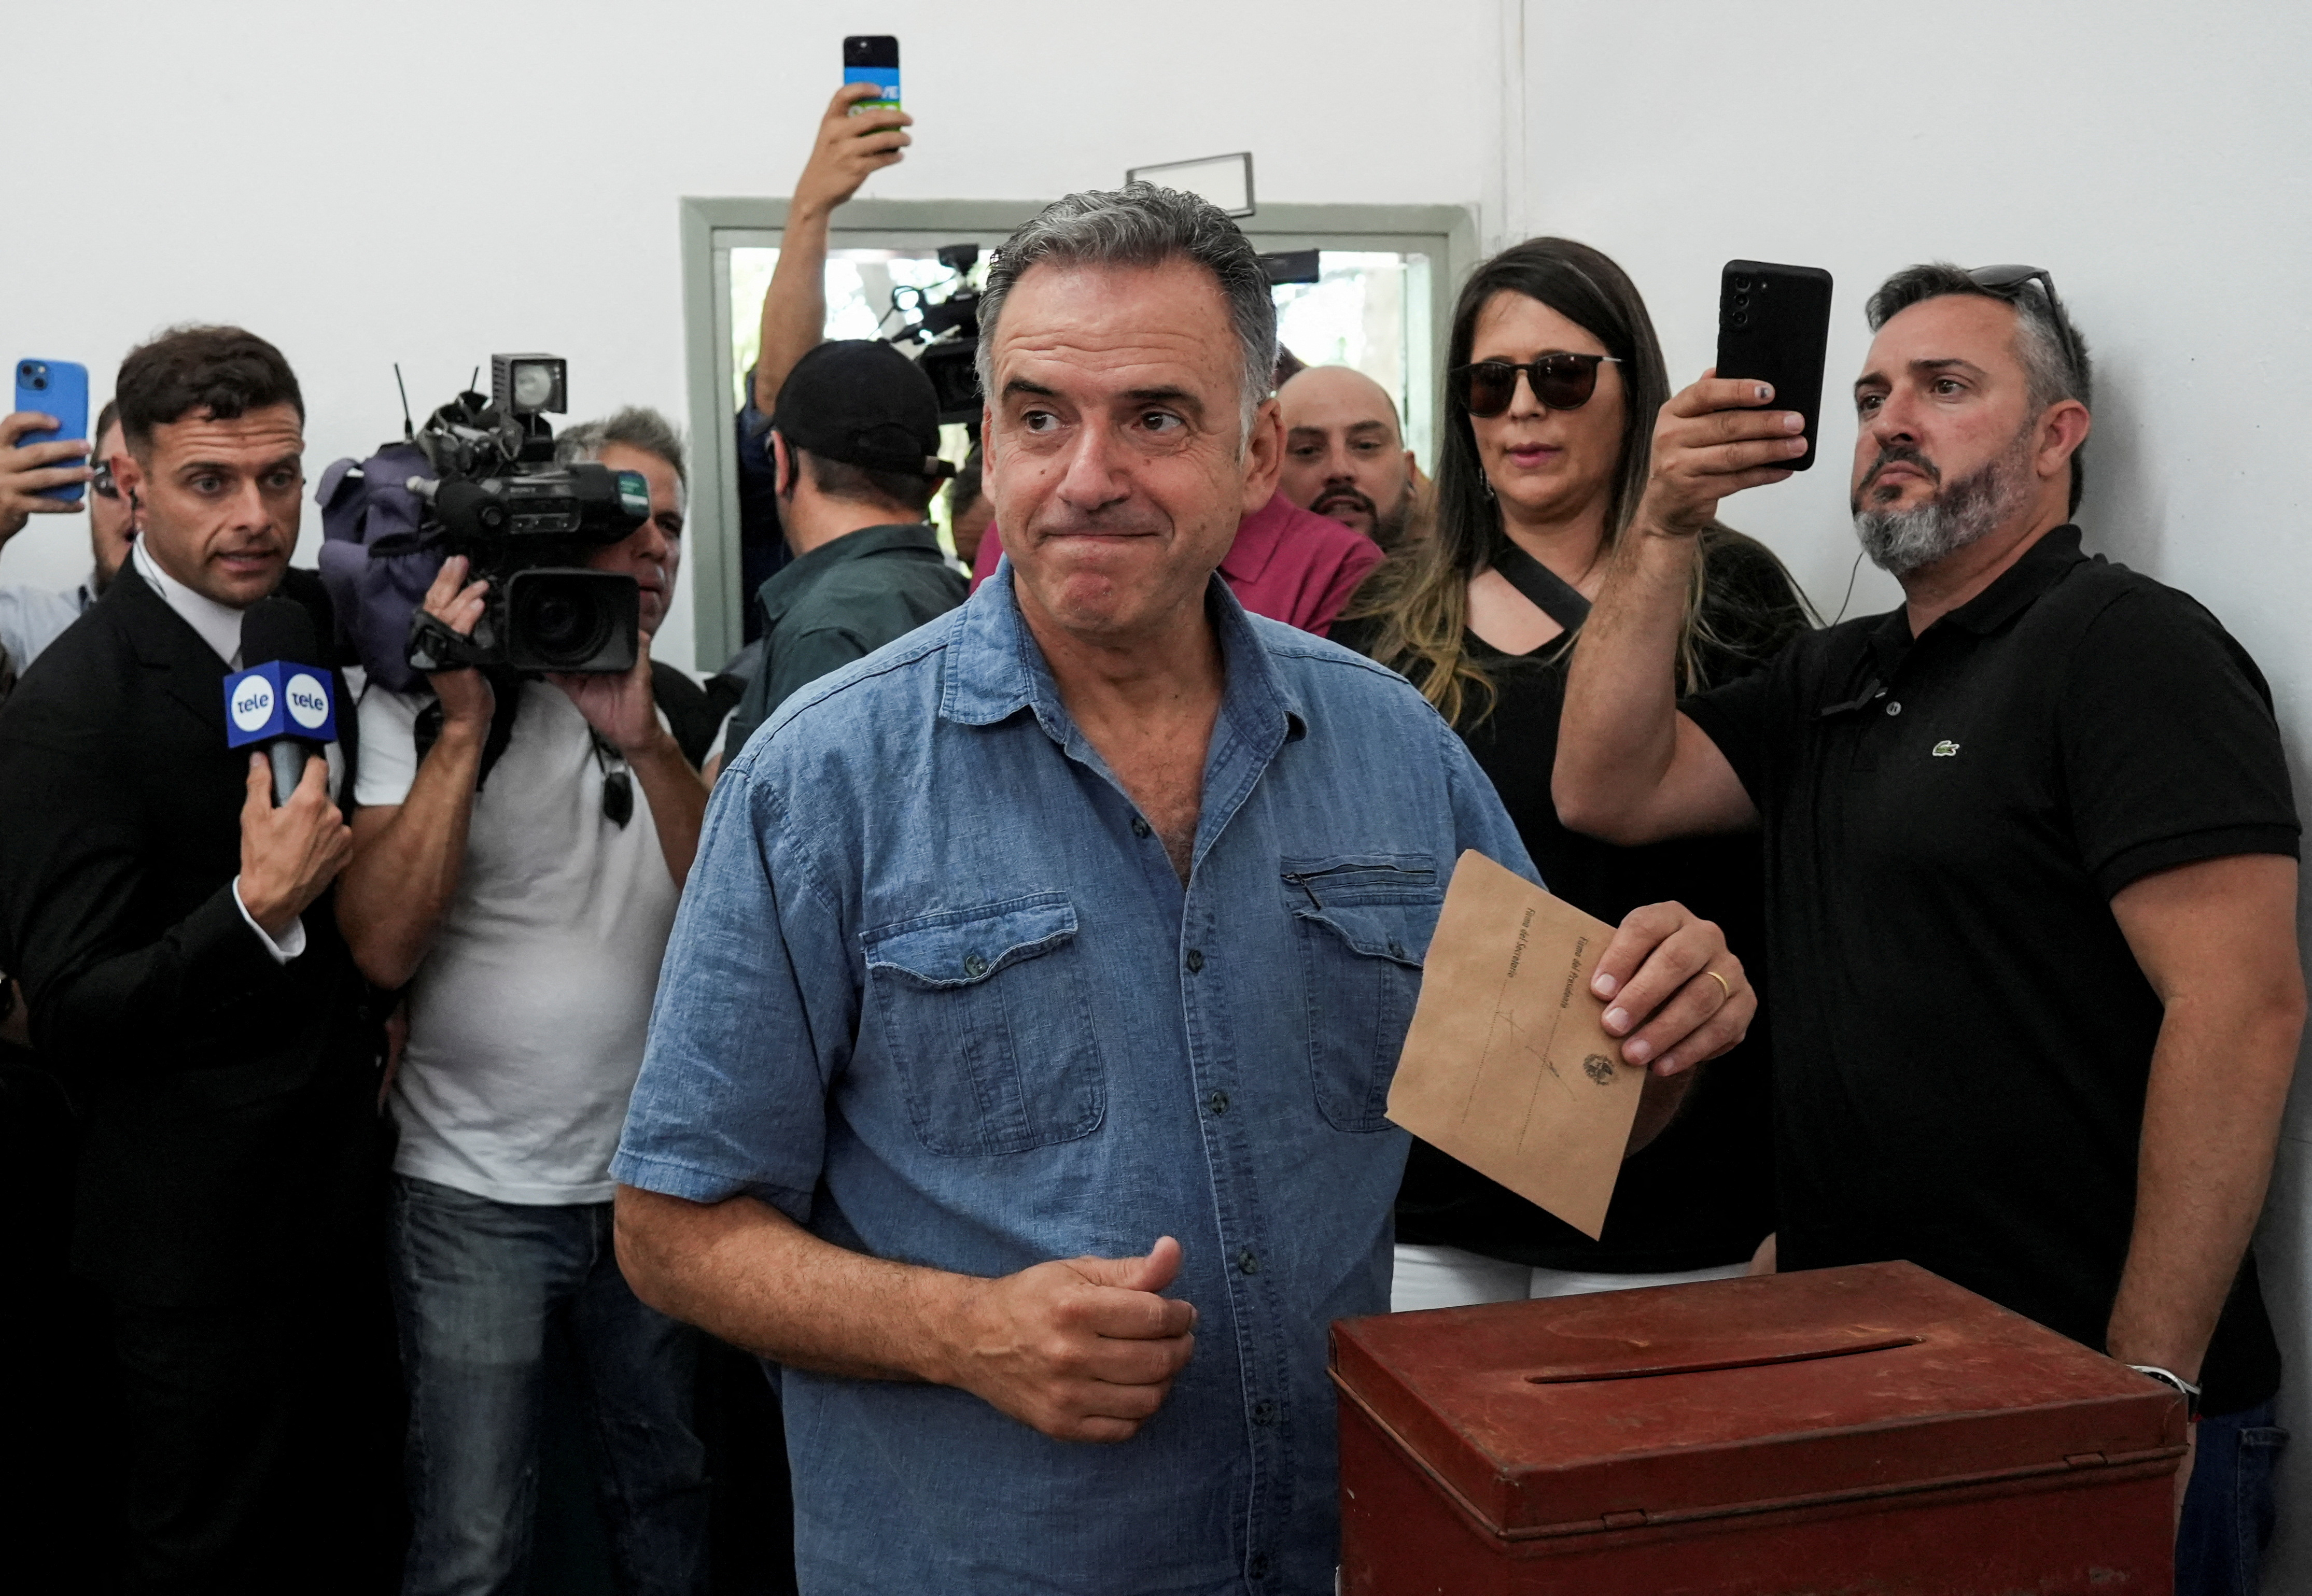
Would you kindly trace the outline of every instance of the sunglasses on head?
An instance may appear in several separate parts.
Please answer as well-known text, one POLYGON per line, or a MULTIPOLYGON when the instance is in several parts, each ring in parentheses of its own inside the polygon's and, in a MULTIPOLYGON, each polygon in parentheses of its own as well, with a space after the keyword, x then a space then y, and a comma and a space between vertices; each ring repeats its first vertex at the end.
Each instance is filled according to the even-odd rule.
POLYGON ((2068 318, 2056 294, 2051 274, 2045 268, 2021 264, 2002 264, 1975 268, 1966 273, 1968 279, 1979 287, 2002 298, 2015 299, 2027 283, 2036 281, 2047 303, 2064 355, 2077 372, 2080 366, 2080 354, 2068 318))
POLYGON ((1578 409, 1594 395, 1600 363, 1622 363, 1613 356, 1554 352, 1524 363, 1485 360, 1449 370, 1447 377, 1453 399, 1471 416, 1486 420, 1504 414, 1514 401, 1519 374, 1524 373, 1537 401, 1546 408, 1562 411, 1578 409))

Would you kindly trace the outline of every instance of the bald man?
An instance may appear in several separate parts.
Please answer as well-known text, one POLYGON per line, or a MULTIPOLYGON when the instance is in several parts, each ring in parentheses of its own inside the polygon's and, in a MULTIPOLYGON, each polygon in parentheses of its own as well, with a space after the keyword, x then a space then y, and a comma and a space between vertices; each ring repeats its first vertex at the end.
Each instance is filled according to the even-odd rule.
POLYGON ((1414 500, 1415 472, 1414 453, 1405 447, 1395 402, 1376 381, 1348 366, 1318 366, 1298 372, 1278 390, 1287 445, 1278 488, 1292 503, 1337 521, 1393 552, 1403 540, 1414 500))

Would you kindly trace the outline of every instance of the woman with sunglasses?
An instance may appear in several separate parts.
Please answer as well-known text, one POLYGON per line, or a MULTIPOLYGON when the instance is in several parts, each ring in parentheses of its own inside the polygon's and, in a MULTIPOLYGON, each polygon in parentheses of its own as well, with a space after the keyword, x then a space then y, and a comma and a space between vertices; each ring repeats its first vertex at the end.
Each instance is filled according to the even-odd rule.
MULTIPOLYGON (((1670 392, 1655 333, 1637 290, 1610 258, 1579 242, 1541 238, 1515 246, 1479 267, 1458 296, 1449 339, 1446 422, 1435 490, 1435 533, 1425 545, 1383 568, 1333 636, 1406 674, 1458 728, 1494 785, 1551 891, 1608 923, 1642 903, 1675 898, 1720 923, 1753 970, 1760 950, 1760 858, 1756 836, 1699 839, 1637 849, 1618 849, 1569 832, 1555 816, 1550 786, 1569 651, 1646 484, 1652 421, 1670 392)), ((1739 1273, 1773 1224, 1764 1018, 1741 1047, 1707 1066, 1677 1122, 1624 1166, 1601 1243, 1590 1239, 1494 1182, 1416 1140, 1397 1206, 1397 1309, 1439 1306, 1739 1273)), ((1726 528, 1707 535, 1681 651, 1682 692, 1756 670, 1809 621, 1806 603, 1774 555, 1752 539, 1726 528)))

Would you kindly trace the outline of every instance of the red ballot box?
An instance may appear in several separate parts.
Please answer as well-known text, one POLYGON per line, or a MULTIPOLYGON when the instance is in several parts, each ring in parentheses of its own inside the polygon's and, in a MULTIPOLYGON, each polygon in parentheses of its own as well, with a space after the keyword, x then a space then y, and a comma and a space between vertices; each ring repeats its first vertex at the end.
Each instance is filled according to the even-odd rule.
POLYGON ((1332 1327, 1332 1368, 1340 1412, 1343 1591, 1350 1595, 1573 1596, 2168 1596, 2172 1589, 2173 1489, 2186 1429, 2181 1398, 2126 1367, 1905 1262, 1345 1321, 1332 1327))

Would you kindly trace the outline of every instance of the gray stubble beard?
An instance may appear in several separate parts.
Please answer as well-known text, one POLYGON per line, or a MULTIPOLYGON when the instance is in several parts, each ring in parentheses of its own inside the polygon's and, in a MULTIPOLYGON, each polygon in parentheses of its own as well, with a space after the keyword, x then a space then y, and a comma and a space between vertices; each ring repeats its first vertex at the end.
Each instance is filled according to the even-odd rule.
POLYGON ((1852 511, 1856 536, 1872 563, 1897 578, 1948 556, 1988 535, 2023 506, 2033 487, 2028 464, 2035 431, 2027 428, 2002 451, 1975 472, 1937 493, 1931 500, 1905 511, 1863 510, 1858 501, 1852 511))

